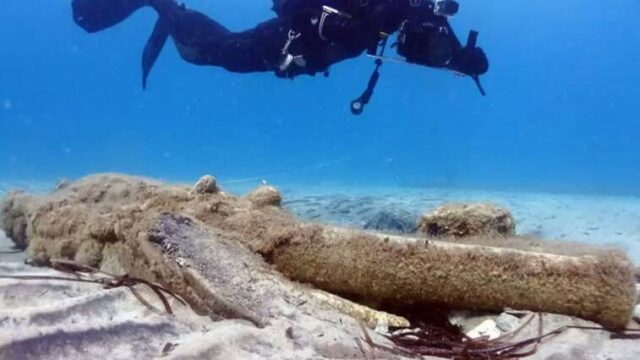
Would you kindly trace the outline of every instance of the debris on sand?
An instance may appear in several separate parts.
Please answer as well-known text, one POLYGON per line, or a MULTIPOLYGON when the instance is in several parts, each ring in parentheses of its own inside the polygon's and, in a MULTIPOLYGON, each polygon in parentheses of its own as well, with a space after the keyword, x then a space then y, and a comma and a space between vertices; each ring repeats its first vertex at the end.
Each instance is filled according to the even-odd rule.
POLYGON ((271 186, 263 185, 254 190, 249 194, 247 195, 247 199, 253 204, 257 207, 274 206, 281 207, 282 199, 282 195, 276 188, 271 186))
POLYGON ((219 191, 216 180, 213 176, 209 175, 205 175, 199 179, 195 186, 196 193, 201 194, 210 194, 215 193, 219 191))
POLYGON ((515 235, 515 222, 510 212, 506 209, 490 203, 474 203, 470 204, 450 203, 439 207, 433 211, 423 216, 419 224, 419 231, 430 236, 444 236, 463 237, 485 235, 496 235, 511 236, 515 235))

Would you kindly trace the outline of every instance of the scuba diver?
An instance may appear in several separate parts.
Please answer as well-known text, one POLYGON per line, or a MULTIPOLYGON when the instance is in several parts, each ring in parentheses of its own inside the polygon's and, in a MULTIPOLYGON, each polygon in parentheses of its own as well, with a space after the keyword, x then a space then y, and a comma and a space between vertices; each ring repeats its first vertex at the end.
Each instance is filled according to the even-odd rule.
POLYGON ((150 7, 158 13, 158 19, 144 49, 142 59, 142 86, 146 89, 149 74, 168 38, 172 39, 181 57, 187 62, 199 65, 219 66, 229 71, 242 73, 255 72, 274 72, 278 77, 291 78, 301 75, 328 74, 329 67, 338 62, 357 57, 365 52, 375 59, 375 68, 364 93, 350 104, 353 114, 360 114, 370 99, 379 77, 379 71, 385 59, 384 52, 390 35, 397 32, 397 41, 393 46, 405 62, 436 68, 446 69, 472 78, 484 96, 478 77, 488 71, 488 60, 482 49, 476 46, 477 32, 471 31, 466 44, 462 46, 447 20, 458 12, 459 4, 452 0, 273 0, 273 9, 278 16, 259 24, 254 29, 233 33, 214 20, 173 0, 72 0, 73 20, 88 33, 97 32, 115 25, 143 7, 150 7))

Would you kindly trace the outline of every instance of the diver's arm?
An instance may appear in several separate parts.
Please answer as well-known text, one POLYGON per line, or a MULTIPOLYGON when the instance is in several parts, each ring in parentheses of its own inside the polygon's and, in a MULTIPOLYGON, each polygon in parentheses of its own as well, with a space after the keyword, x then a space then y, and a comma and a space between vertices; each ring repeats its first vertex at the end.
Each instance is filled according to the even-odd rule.
POLYGON ((471 76, 478 76, 484 74, 488 71, 489 67, 488 59, 484 51, 481 47, 477 47, 476 44, 478 33, 474 31, 470 32, 469 37, 466 44, 463 47, 451 29, 451 33, 457 44, 450 62, 447 64, 446 68, 464 74, 471 76))
POLYGON ((487 72, 489 65, 487 57, 482 48, 476 46, 477 32, 472 33, 464 46, 456 35, 447 18, 435 15, 430 15, 435 17, 442 27, 444 28, 448 38, 449 45, 452 50, 452 57, 445 67, 450 70, 472 76, 476 76, 481 75, 487 72))
POLYGON ((477 76, 486 73, 489 67, 488 60, 482 48, 476 46, 477 32, 472 32, 466 44, 462 44, 450 24, 447 17, 435 15, 430 11, 422 11, 408 16, 404 31, 410 35, 405 38, 411 43, 406 48, 404 56, 411 62, 432 67, 443 68, 471 76, 477 76))
POLYGON ((488 59, 482 48, 477 47, 477 43, 478 31, 470 31, 465 45, 461 46, 459 41, 452 30, 449 32, 457 45, 449 62, 447 63, 446 68, 450 70, 470 76, 472 78, 481 94, 485 97, 486 93, 480 81, 480 76, 487 72, 489 68, 489 64, 488 59))

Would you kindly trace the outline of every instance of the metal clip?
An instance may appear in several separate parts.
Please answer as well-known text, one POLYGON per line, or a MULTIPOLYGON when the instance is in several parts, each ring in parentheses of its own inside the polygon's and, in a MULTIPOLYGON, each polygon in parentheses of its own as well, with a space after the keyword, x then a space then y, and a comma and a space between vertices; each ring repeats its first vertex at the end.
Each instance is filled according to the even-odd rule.
POLYGON ((282 54, 283 58, 279 67, 280 71, 286 71, 289 67, 296 57, 291 54, 289 50, 294 40, 298 39, 302 34, 297 32, 293 30, 289 30, 287 40, 282 50, 282 54))
POLYGON ((332 15, 336 15, 340 16, 344 18, 350 19, 353 17, 349 14, 341 11, 331 7, 324 5, 322 8, 323 11, 321 15, 320 22, 318 28, 318 32, 319 36, 322 40, 326 41, 328 40, 324 35, 324 30, 325 22, 328 16, 332 15))
POLYGON ((293 30, 289 30, 288 34, 288 38, 282 50, 282 54, 285 55, 289 54, 289 49, 293 41, 300 37, 302 33, 299 33, 293 30))

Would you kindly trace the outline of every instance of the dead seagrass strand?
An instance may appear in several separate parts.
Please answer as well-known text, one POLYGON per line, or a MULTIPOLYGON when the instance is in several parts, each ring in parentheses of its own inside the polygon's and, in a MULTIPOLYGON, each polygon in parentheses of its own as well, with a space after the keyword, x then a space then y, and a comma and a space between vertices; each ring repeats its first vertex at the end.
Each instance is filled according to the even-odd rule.
POLYGON ((471 245, 456 244, 393 236, 364 234, 349 230, 327 228, 313 240, 297 239, 275 249, 271 259, 278 269, 292 279, 313 284, 328 291, 352 294, 383 301, 421 303, 443 303, 454 307, 499 310, 507 307, 573 315, 598 322, 609 328, 622 328, 627 325, 635 304, 635 293, 633 275, 629 261, 615 253, 604 253, 586 256, 568 256, 471 245))

